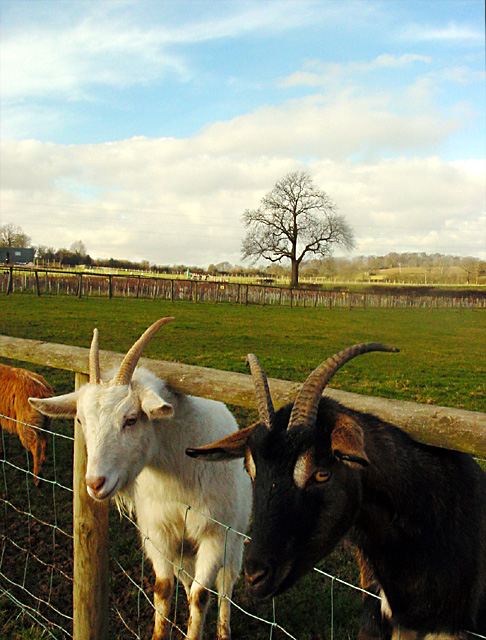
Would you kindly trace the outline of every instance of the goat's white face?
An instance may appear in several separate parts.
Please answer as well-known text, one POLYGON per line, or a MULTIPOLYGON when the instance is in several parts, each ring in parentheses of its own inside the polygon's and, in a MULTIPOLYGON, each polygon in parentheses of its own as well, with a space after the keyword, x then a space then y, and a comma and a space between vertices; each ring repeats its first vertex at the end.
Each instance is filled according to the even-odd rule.
POLYGON ((170 417, 173 412, 172 407, 151 390, 137 392, 131 385, 89 384, 78 398, 76 419, 81 423, 85 437, 88 457, 86 480, 88 492, 92 497, 101 500, 113 497, 116 493, 134 480, 145 466, 150 463, 156 448, 156 425, 151 421, 155 418, 170 417))
POLYGON ((157 386, 132 378, 144 347, 158 329, 174 318, 160 318, 148 328, 129 350, 113 380, 101 382, 97 328, 94 331, 89 360, 90 382, 73 393, 46 399, 29 398, 30 404, 41 413, 54 417, 74 417, 82 427, 85 436, 88 458, 86 480, 89 495, 99 500, 108 499, 135 480, 144 467, 148 465, 156 452, 158 420, 173 416, 173 407, 156 392, 157 386))
POLYGON ((156 429, 161 427, 156 421, 172 417, 174 408, 151 389, 134 384, 120 385, 108 382, 99 384, 87 384, 76 392, 48 399, 31 399, 31 404, 42 413, 53 416, 64 417, 74 417, 82 427, 86 442, 88 456, 86 479, 87 489, 91 497, 100 500, 108 499, 135 480, 139 473, 152 459, 157 446, 156 429))
POLYGON ((154 456, 157 445, 156 429, 160 427, 158 420, 170 418, 174 412, 173 407, 150 388, 138 388, 137 384, 119 385, 109 382, 98 384, 88 384, 73 393, 46 399, 31 398, 30 402, 39 411, 47 415, 62 417, 76 417, 76 421, 82 426, 88 454, 88 463, 86 473, 86 483, 89 495, 99 500, 110 498, 133 481, 154 456))

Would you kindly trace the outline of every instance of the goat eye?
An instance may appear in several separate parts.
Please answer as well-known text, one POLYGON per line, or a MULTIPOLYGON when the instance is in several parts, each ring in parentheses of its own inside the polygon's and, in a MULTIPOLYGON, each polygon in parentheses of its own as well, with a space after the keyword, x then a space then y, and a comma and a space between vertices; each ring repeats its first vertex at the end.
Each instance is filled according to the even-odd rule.
POLYGON ((313 480, 317 483, 323 483, 327 481, 328 481, 331 476, 331 472, 322 470, 317 470, 313 475, 313 480))
POLYGON ((131 416, 127 418, 126 417, 125 423, 124 421, 123 428, 125 428, 131 426, 132 426, 136 423, 138 419, 137 416, 131 416))

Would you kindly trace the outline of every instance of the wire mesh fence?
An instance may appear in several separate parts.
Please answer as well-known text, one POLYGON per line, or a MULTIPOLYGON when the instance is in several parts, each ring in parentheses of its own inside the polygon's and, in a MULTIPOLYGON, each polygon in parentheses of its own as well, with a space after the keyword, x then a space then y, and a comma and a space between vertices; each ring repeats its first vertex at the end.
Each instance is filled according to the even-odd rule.
MULTIPOLYGON (((49 437, 48 455, 39 486, 35 487, 30 456, 13 434, 1 433, 0 552, 0 629, 11 629, 15 626, 31 629, 30 639, 45 637, 59 639, 73 638, 72 594, 73 582, 72 453, 73 449, 72 424, 60 420, 53 431, 45 432, 49 437)), ((376 597, 357 586, 359 572, 350 549, 342 549, 299 584, 299 588, 269 603, 252 602, 240 580, 231 599, 234 637, 242 639, 279 639, 301 640, 305 638, 327 639, 356 637, 363 593, 376 597)), ((111 551, 110 604, 110 627, 117 640, 143 639, 151 637, 154 616, 153 593, 154 577, 149 563, 145 562, 143 547, 144 537, 133 518, 112 508, 110 514, 111 551)), ((170 621, 174 638, 184 638, 188 614, 185 591, 178 580, 170 621)), ((208 616, 205 637, 216 637, 218 607, 216 591, 212 591, 213 605, 208 616)), ((173 568, 176 576, 183 571, 182 561, 173 568)), ((28 428, 26 423, 17 423, 17 428, 28 428)), ((226 532, 231 529, 224 524, 217 522, 226 532)), ((186 504, 186 513, 194 508, 186 504)))
MULTIPOLYGON (((73 498, 72 467, 73 451, 72 422, 56 421, 54 430, 48 432, 48 454, 42 470, 39 486, 35 486, 30 453, 24 449, 15 434, 1 431, 0 479, 0 629, 5 632, 14 628, 29 629, 29 638, 46 637, 60 639, 73 638, 73 525, 72 504, 73 498)), ((110 587, 110 629, 118 640, 151 638, 154 616, 153 593, 154 576, 150 564, 145 561, 142 542, 145 538, 129 515, 110 508, 110 546, 111 564, 110 587)), ((254 602, 247 593, 241 579, 231 597, 233 637, 250 640, 269 638, 298 640, 309 635, 301 635, 302 622, 317 603, 315 590, 307 577, 308 588, 269 603, 254 602)), ((319 569, 319 575, 328 585, 319 596, 318 601, 323 613, 312 625, 315 638, 327 638, 322 620, 333 638, 346 638, 358 621, 361 597, 359 593, 348 595, 337 605, 336 585, 351 584, 340 580, 338 574, 357 580, 357 568, 353 565, 351 552, 344 550, 345 568, 341 557, 330 562, 336 565, 336 576, 319 569)), ((172 638, 185 638, 188 610, 184 588, 178 580, 170 622, 173 629, 172 638)), ((218 610, 217 592, 211 591, 213 597, 206 625, 205 637, 216 637, 218 610)), ((184 570, 181 564, 174 567, 176 575, 184 570)), ((28 428, 28 424, 17 422, 17 428, 28 428)), ((228 531, 228 527, 222 523, 215 523, 228 531)), ((246 538, 245 533, 233 532, 246 538)), ((187 512, 194 508, 186 505, 187 512)))
MULTIPOLYGON (((5 633, 18 626, 29 629, 28 639, 46 637, 60 639, 75 637, 73 611, 73 444, 73 422, 58 420, 51 431, 44 431, 48 438, 47 457, 42 470, 39 486, 35 486, 30 453, 24 449, 15 433, 1 432, 0 475, 0 628, 5 633)), ((338 640, 357 637, 363 592, 359 586, 359 570, 351 549, 341 548, 290 591, 269 602, 260 602, 251 599, 240 579, 231 598, 233 636, 241 640, 278 640, 288 638, 299 640, 338 640)), ((143 536, 132 519, 112 508, 109 515, 111 568, 109 625, 112 636, 121 640, 151 638, 154 614, 153 597, 154 575, 143 554, 143 536)), ((185 637, 188 611, 184 589, 181 583, 177 589, 171 619, 173 638, 185 637)), ((216 637, 218 602, 215 594, 206 625, 205 637, 216 637)), ((10 431, 31 428, 27 424, 16 421, 18 426, 10 431)), ((183 571, 182 563, 175 567, 176 573, 183 571)))
MULTIPOLYGON (((1 432, 0 513, 0 534, 1 538, 0 565, 1 622, 6 626, 11 606, 21 611, 28 620, 32 620, 51 638, 72 630, 72 609, 69 605, 69 594, 72 590, 72 488, 69 473, 62 471, 72 466, 72 437, 65 432, 50 432, 37 428, 48 435, 50 455, 44 466, 41 483, 37 488, 34 483, 30 453, 22 447, 18 438, 13 434, 1 432)), ((17 421, 17 430, 31 428, 25 423, 17 421)), ((2 415, 3 420, 12 420, 2 415)))

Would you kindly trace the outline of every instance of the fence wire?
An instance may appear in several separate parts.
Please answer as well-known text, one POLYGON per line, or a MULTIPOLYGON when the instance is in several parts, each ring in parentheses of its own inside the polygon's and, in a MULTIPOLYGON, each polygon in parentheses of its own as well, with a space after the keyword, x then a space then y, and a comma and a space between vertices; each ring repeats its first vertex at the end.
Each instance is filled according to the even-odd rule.
POLYGON ((42 468, 39 486, 35 486, 30 454, 21 444, 16 434, 23 430, 27 442, 27 432, 32 426, 1 415, 2 422, 11 433, 1 432, 0 515, 0 626, 9 629, 13 626, 13 620, 23 612, 22 626, 35 623, 49 637, 72 637, 72 609, 69 605, 72 588, 72 550, 73 546, 72 523, 72 470, 72 450, 73 438, 66 433, 48 431, 36 426, 37 431, 44 434, 48 440, 48 456, 42 468))
MULTIPOLYGON (((15 434, 1 433, 0 476, 0 631, 9 632, 20 627, 37 630, 39 634, 28 637, 62 640, 73 637, 72 595, 73 579, 72 457, 73 451, 72 422, 59 420, 56 424, 60 431, 43 431, 48 437, 47 458, 41 471, 39 487, 35 486, 29 455, 15 434)), ((356 636, 363 593, 378 597, 356 585, 358 570, 349 551, 342 550, 326 561, 327 572, 317 566, 314 571, 325 581, 316 592, 312 574, 302 579, 299 588, 268 603, 253 601, 245 590, 242 579, 237 583, 231 602, 233 636, 242 640, 300 640, 304 638, 342 640, 356 636), (317 619, 314 613, 317 607, 325 614, 317 619)), ((149 563, 145 561, 143 547, 144 535, 131 517, 112 508, 110 512, 111 593, 110 628, 117 640, 133 639, 142 640, 151 637, 154 616, 153 593, 154 575, 149 563)), ((187 638, 185 632, 188 615, 185 591, 178 579, 170 621, 172 638, 187 638)), ((205 627, 205 637, 216 637, 218 610, 218 593, 210 589, 214 597, 205 627)), ((245 534, 235 531, 223 523, 211 520, 226 531, 247 538, 245 534)), ((180 563, 173 564, 174 573, 179 576, 183 571, 182 550, 180 563)), ((31 426, 17 421, 17 429, 26 429, 31 426)), ((187 514, 190 510, 200 512, 185 504, 187 514)), ((485 636, 470 634, 478 639, 485 636)))

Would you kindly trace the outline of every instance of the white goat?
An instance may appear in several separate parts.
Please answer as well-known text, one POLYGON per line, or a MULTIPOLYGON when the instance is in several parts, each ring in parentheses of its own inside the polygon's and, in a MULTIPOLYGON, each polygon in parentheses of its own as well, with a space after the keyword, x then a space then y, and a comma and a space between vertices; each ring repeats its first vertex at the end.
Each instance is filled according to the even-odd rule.
POLYGON ((126 355, 116 375, 111 380, 101 381, 97 332, 95 328, 90 354, 90 382, 73 393, 45 400, 30 399, 31 404, 41 412, 51 416, 76 417, 83 427, 88 455, 86 482, 89 495, 100 501, 117 496, 118 506, 135 513, 147 554, 153 565, 156 577, 154 594, 155 622, 152 640, 167 638, 171 624, 169 620, 175 576, 181 579, 186 591, 189 605, 188 639, 201 639, 209 597, 209 590, 215 583, 220 599, 218 639, 230 640, 230 597, 241 568, 243 537, 233 531, 245 533, 249 522, 251 503, 250 483, 240 461, 228 461, 224 466, 199 464, 185 456, 186 447, 202 445, 238 430, 235 420, 223 402, 172 393, 160 379, 146 369, 136 367, 144 347, 159 328, 174 318, 162 318, 149 327, 126 355), (226 529, 214 521, 228 525, 232 529, 226 529))

